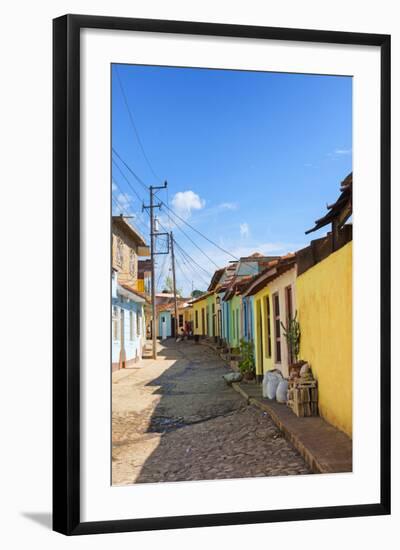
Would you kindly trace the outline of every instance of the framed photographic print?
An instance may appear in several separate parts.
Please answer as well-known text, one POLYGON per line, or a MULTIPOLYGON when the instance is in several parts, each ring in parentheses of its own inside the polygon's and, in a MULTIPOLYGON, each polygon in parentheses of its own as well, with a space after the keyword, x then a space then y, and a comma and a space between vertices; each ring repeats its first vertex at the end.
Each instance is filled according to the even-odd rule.
POLYGON ((54 19, 54 529, 67 535, 390 514, 390 36, 384 35, 187 22, 70 15, 54 19))

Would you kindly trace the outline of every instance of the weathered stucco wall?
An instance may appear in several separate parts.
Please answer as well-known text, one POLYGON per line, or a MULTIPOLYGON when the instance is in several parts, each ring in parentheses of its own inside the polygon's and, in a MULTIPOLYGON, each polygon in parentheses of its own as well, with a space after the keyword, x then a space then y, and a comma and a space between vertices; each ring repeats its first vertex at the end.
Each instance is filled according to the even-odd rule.
POLYGON ((349 435, 352 435, 352 244, 351 242, 298 277, 296 282, 297 290, 297 303, 301 334, 300 357, 310 363, 314 375, 318 380, 320 414, 329 422, 349 435))
POLYGON ((207 297, 207 306, 206 313, 208 320, 206 319, 206 328, 208 328, 207 333, 208 336, 210 337, 214 336, 213 315, 212 310, 213 312, 213 305, 215 311, 215 295, 213 294, 207 297))
POLYGON ((193 318, 194 326, 193 330, 195 335, 206 335, 206 328, 207 300, 207 296, 205 298, 197 302, 193 303, 193 318), (202 321, 202 311, 203 307, 205 311, 204 316, 204 327, 202 321), (196 320, 196 312, 197 310, 198 321, 198 325, 196 328, 195 318, 196 320))
MULTIPOLYGON (((288 325, 286 306, 285 288, 290 286, 292 290, 292 302, 293 316, 297 308, 296 287, 295 281, 297 272, 295 267, 290 270, 278 277, 269 284, 269 288, 271 299, 271 319, 273 319, 274 308, 272 301, 272 296, 277 292, 279 295, 280 321, 286 326, 288 325)), ((281 360, 279 363, 276 356, 275 342, 272 346, 272 359, 273 357, 274 368, 281 370, 284 377, 289 377, 289 357, 287 341, 282 326, 280 326, 281 344, 281 360)), ((275 340, 275 325, 272 321, 272 327, 273 343, 275 340)))
POLYGON ((163 334, 162 330, 163 322, 163 318, 165 319, 166 327, 166 331, 165 336, 168 337, 166 338, 171 337, 172 333, 171 328, 171 312, 169 311, 162 311, 158 313, 158 327, 157 336, 162 338, 163 334))
POLYGON ((144 310, 143 305, 132 302, 121 302, 118 297, 112 299, 112 306, 117 308, 118 322, 118 338, 114 340, 114 334, 111 335, 112 341, 112 361, 113 365, 118 364, 120 360, 121 344, 122 346, 121 334, 123 330, 123 341, 124 361, 129 362, 141 359, 145 336, 145 331, 144 310))

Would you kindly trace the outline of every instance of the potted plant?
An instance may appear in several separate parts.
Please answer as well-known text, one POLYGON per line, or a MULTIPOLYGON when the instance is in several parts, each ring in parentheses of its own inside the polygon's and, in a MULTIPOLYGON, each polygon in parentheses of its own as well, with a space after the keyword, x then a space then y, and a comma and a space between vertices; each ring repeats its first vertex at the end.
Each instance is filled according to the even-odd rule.
POLYGON ((239 368, 242 375, 245 380, 253 380, 255 377, 255 365, 253 349, 253 343, 242 339, 240 345, 241 359, 239 363, 239 368))
POLYGON ((281 325, 284 331, 284 335, 287 341, 289 353, 291 360, 291 364, 295 366, 298 362, 298 359, 300 347, 300 335, 301 337, 300 327, 299 323, 297 319, 297 310, 294 317, 290 319, 286 327, 281 321, 281 325))

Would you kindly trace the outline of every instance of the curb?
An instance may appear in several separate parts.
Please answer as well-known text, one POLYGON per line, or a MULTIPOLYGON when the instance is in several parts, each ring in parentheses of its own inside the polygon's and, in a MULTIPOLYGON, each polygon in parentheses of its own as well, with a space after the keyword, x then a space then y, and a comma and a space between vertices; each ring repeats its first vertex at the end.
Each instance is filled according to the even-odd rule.
POLYGON ((282 432, 285 437, 295 448, 301 455, 313 473, 332 473, 332 470, 322 465, 307 447, 305 447, 298 437, 286 427, 279 417, 266 403, 262 402, 255 398, 249 396, 243 388, 237 383, 232 383, 232 387, 245 399, 247 404, 255 406, 261 410, 267 412, 280 431, 282 432))
POLYGON ((230 363, 222 356, 225 354, 220 353, 216 347, 214 347, 212 343, 206 341, 202 341, 200 340, 199 344, 209 348, 210 349, 214 352, 217 357, 219 357, 224 364, 230 367, 230 363))
POLYGON ((242 395, 242 396, 245 400, 247 405, 249 405, 251 401, 252 400, 242 388, 239 383, 235 382, 234 381, 231 385, 238 393, 242 395))

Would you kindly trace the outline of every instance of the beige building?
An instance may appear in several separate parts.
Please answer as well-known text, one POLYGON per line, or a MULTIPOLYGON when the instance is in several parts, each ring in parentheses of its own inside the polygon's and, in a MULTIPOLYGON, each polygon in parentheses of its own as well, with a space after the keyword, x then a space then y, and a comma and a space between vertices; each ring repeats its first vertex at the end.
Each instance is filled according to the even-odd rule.
POLYGON ((122 368, 128 368, 141 359, 146 336, 146 297, 144 292, 140 292, 138 285, 138 256, 149 256, 149 250, 143 238, 122 216, 114 216, 112 220, 112 327, 111 335, 112 343, 112 371, 122 368))
POLYGON ((138 287, 138 257, 146 257, 150 256, 150 251, 143 238, 138 231, 127 222, 123 216, 112 216, 112 267, 118 274, 118 282, 121 284, 127 284, 136 290, 140 290, 138 287))

